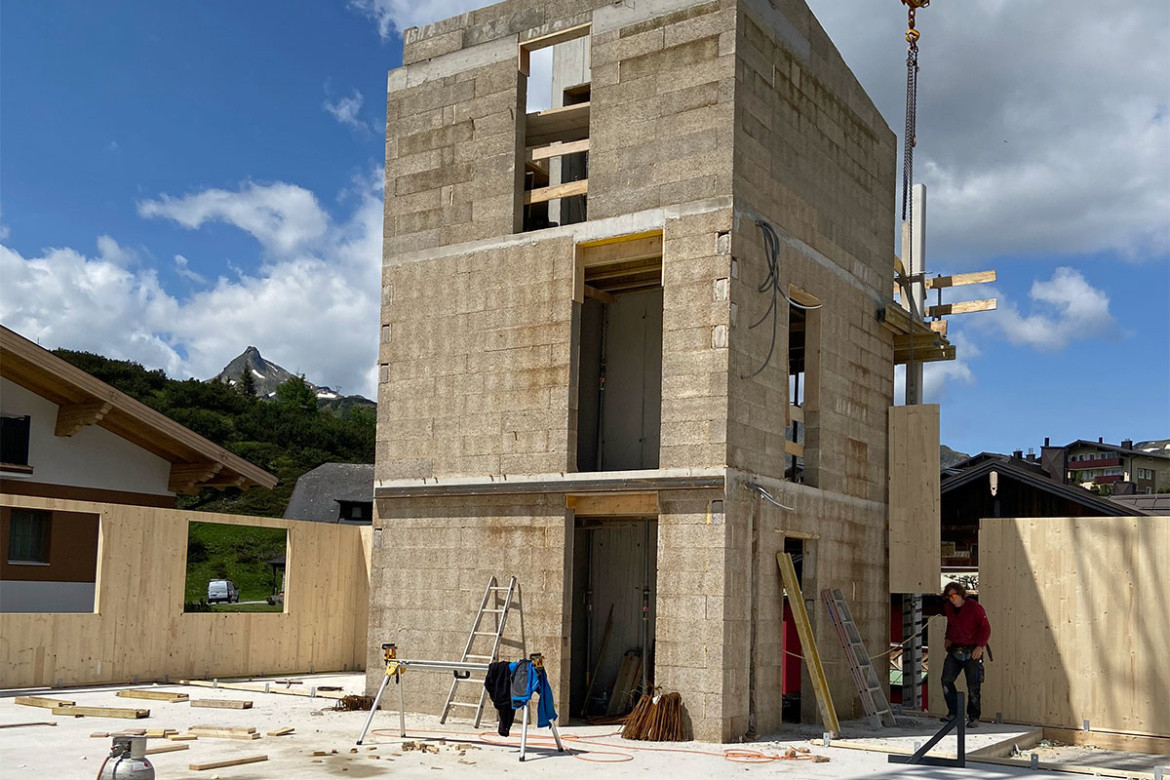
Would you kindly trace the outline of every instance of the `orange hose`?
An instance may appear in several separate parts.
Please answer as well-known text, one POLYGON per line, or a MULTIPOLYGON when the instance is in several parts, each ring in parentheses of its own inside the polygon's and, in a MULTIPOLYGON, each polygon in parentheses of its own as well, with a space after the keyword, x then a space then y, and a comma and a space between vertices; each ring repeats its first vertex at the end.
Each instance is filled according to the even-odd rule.
MULTIPOLYGON (((789 752, 784 754, 776 754, 750 749, 728 749, 718 752, 679 748, 657 747, 637 745, 613 745, 596 739, 620 736, 619 730, 589 738, 573 735, 560 735, 563 743, 571 742, 586 745, 594 745, 607 748, 617 748, 623 751, 661 752, 720 757, 733 763, 762 764, 785 760, 814 760, 812 755, 789 752)), ((491 734, 464 731, 423 729, 415 733, 450 735, 465 737, 462 741, 496 746, 519 747, 519 739, 514 737, 496 738, 491 734)), ((618 763, 634 760, 634 755, 613 750, 573 750, 566 746, 566 751, 581 760, 603 763, 618 763), (600 760, 588 756, 619 756, 615 759, 600 760)), ((528 736, 528 744, 543 747, 555 746, 555 738, 548 736, 528 736)), ((370 732, 376 736, 403 739, 391 729, 374 729, 370 732)))

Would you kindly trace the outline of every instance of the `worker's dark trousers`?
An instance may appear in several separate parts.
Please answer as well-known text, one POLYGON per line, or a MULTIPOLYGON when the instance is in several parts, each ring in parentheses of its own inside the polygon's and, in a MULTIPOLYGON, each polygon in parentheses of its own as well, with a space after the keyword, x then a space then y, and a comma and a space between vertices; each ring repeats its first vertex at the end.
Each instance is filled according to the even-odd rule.
POLYGON ((977 660, 968 657, 967 661, 961 661, 952 654, 948 653, 943 666, 942 677, 942 685, 949 716, 954 716, 957 704, 957 692, 955 683, 961 671, 965 674, 967 693, 967 713, 969 719, 979 720, 981 713, 981 686, 984 676, 982 660, 977 660))

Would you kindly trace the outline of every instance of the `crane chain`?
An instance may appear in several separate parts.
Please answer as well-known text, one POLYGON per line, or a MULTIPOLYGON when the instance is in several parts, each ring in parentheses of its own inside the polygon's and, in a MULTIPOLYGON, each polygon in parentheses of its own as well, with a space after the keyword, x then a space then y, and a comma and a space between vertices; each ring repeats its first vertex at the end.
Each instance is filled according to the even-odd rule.
POLYGON ((908 44, 907 63, 907 89, 904 146, 902 208, 902 221, 908 220, 910 208, 911 189, 913 182, 914 150, 916 143, 918 76, 919 71, 918 54, 918 42, 920 34, 916 27, 916 13, 918 9, 928 7, 932 0, 901 0, 908 7, 908 27, 905 38, 908 44))

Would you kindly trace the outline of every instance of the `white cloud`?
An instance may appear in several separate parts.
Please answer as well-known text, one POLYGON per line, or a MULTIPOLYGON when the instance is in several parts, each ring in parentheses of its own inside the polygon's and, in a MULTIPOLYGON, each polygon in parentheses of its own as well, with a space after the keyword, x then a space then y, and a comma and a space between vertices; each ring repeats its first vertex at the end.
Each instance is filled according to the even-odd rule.
MULTIPOLYGON (((930 246, 934 263, 976 265, 995 255, 1112 253, 1136 261, 1170 253, 1170 123, 1170 79, 1166 78, 1170 45, 1170 3, 1132 3, 1111 6, 1106 27, 1101 27, 1100 4, 1091 0, 1038 0, 1011 4, 998 0, 966 0, 960 3, 936 4, 918 13, 921 57, 917 177, 930 187, 930 246)), ((865 0, 809 0, 812 8, 893 129, 902 132, 905 80, 904 7, 865 0)))
MULTIPOLYGON (((268 358, 315 381, 373 398, 375 393, 382 217, 380 171, 361 181, 348 218, 337 222, 321 211, 313 194, 289 184, 247 185, 235 193, 212 189, 180 199, 161 199, 144 208, 144 216, 167 216, 192 229, 212 219, 221 219, 255 235, 269 255, 259 271, 218 278, 212 285, 183 300, 162 288, 153 269, 123 266, 113 251, 118 242, 102 239, 105 249, 91 258, 71 249, 49 249, 29 259, 0 245, 0 322, 46 346, 83 349, 165 370, 171 376, 211 377, 249 344, 256 344, 268 358), (308 217, 310 229, 295 224, 308 217)), ((191 273, 184 255, 175 256, 175 269, 191 273)))
POLYGON ((377 24, 379 33, 384 40, 411 27, 420 26, 471 11, 489 4, 486 0, 349 0, 349 6, 374 20, 377 24))
POLYGON ((138 259, 137 254, 134 250, 123 247, 109 235, 101 235, 97 237, 98 256, 102 261, 121 266, 128 267, 135 264, 138 259))
POLYGON ((1075 340, 1115 339, 1123 335, 1120 326, 1110 311, 1110 298, 1104 291, 1093 287, 1079 271, 1065 267, 1059 267, 1050 280, 1034 280, 1029 295, 1033 302, 1032 312, 1024 316, 1014 303, 999 294, 1000 302, 998 310, 979 322, 986 328, 997 328, 1013 345, 1030 347, 1045 352, 1061 351, 1075 340))
POLYGON ((174 258, 175 268, 175 272, 180 277, 196 283, 205 283, 205 278, 190 268, 188 259, 184 256, 180 254, 176 254, 174 258))
POLYGON ((251 234, 273 255, 286 256, 308 249, 325 236, 329 226, 329 217, 322 209, 313 193, 301 187, 281 182, 264 185, 248 182, 235 192, 218 189, 210 189, 177 198, 164 194, 157 199, 140 202, 137 209, 141 216, 169 218, 190 229, 198 228, 210 221, 221 221, 235 226, 251 234))
POLYGON ((336 119, 339 123, 367 133, 371 129, 358 117, 364 101, 362 93, 355 88, 352 95, 348 97, 343 97, 334 102, 326 99, 323 104, 323 108, 336 119))

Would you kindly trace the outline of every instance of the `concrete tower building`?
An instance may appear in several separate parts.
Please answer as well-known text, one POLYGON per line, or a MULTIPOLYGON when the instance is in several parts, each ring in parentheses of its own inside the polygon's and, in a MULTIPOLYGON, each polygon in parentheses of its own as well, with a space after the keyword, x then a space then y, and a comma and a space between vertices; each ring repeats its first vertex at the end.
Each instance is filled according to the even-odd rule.
MULTIPOLYGON (((893 302, 896 138, 802 0, 510 0, 405 33, 404 66, 389 73, 384 254, 369 671, 372 685, 382 673, 380 643, 392 641, 411 658, 459 659, 489 576, 520 579, 522 612, 510 617, 503 656, 518 656, 522 624, 527 650, 544 652, 562 714, 584 708, 588 676, 597 673, 591 696, 608 693, 627 651, 638 650, 653 683, 681 693, 689 724, 698 739, 727 740, 780 726, 783 594, 775 554, 795 552, 821 652, 840 660, 840 646, 818 597, 823 588, 842 588, 871 653, 886 648, 890 627, 890 464, 895 367, 908 345, 904 311, 893 302), (531 111, 540 49, 553 48, 552 109, 531 111)), ((412 675, 408 707, 439 712, 451 679, 412 675)), ((862 714, 846 665, 826 667, 841 718, 862 714)), ((937 519, 925 567, 938 569, 937 519)), ((938 476, 937 422, 926 461, 938 476)), ((803 719, 816 720, 815 700, 806 684, 803 719)))

